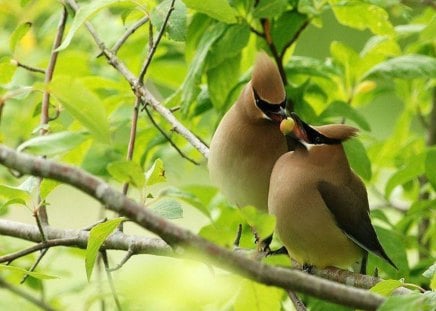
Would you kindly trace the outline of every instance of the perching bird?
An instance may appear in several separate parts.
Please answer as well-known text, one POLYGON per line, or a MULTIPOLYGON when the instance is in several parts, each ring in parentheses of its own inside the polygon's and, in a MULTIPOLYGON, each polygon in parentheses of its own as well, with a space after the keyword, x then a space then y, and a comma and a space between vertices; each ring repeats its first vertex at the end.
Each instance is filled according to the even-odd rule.
POLYGON ((364 256, 368 250, 384 259, 396 268, 395 265, 385 252, 378 239, 369 217, 369 207, 366 189, 362 181, 351 169, 342 145, 342 142, 356 135, 358 129, 344 124, 336 124, 312 127, 301 120, 295 113, 290 113, 295 123, 293 130, 294 135, 309 146, 301 146, 281 156, 276 163, 271 176, 269 198, 269 211, 276 216, 276 231, 292 258, 304 265, 322 268, 327 266, 348 267, 364 256))
POLYGON ((287 151, 287 145, 286 140, 279 128, 280 122, 286 118, 285 106, 286 102, 286 96, 284 86, 277 68, 271 59, 266 54, 260 53, 254 66, 251 81, 246 85, 237 101, 223 117, 211 141, 208 163, 209 172, 211 180, 232 203, 240 207, 251 205, 265 212, 268 210, 267 205, 270 175, 274 164, 279 157, 287 151))

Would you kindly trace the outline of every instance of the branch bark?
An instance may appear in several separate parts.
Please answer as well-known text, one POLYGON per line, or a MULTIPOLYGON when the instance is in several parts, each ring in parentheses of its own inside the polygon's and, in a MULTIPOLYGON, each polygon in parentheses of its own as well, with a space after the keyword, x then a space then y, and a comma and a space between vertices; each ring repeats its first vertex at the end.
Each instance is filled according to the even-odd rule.
POLYGON ((130 219, 142 227, 158 235, 173 247, 177 255, 188 254, 195 257, 204 258, 219 267, 239 274, 253 280, 261 283, 299 292, 303 292, 322 299, 352 307, 369 310, 374 310, 383 303, 384 297, 362 290, 319 278, 300 271, 269 266, 249 259, 214 244, 154 214, 148 209, 126 197, 98 178, 80 169, 24 154, 19 153, 7 147, 0 145, 0 163, 9 168, 21 173, 53 179, 70 185, 85 192, 99 201, 109 209, 118 213, 130 219))

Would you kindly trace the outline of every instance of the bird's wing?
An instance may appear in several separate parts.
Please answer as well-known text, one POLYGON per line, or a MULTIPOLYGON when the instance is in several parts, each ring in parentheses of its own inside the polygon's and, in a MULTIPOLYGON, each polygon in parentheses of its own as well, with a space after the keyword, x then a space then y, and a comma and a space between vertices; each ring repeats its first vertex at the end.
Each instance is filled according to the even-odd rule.
POLYGON ((354 242, 362 248, 375 254, 384 259, 397 269, 396 265, 392 261, 385 252, 378 239, 375 231, 370 221, 368 203, 366 191, 354 191, 347 187, 340 187, 325 181, 319 181, 317 187, 326 205, 333 215, 338 227, 354 242))

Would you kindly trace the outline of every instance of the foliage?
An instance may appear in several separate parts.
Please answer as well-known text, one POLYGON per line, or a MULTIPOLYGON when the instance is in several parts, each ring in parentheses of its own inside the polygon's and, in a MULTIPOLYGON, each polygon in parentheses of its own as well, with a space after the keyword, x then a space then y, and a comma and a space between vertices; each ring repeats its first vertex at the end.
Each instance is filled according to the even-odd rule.
MULTIPOLYGON (((239 0, 176 0, 164 36, 146 73, 146 85, 184 125, 205 141, 209 141, 217 123, 238 96, 249 75, 257 50, 267 50, 286 74, 289 106, 311 124, 346 121, 362 130, 359 138, 349 141, 345 147, 351 166, 364 180, 368 188, 373 220, 382 244, 400 270, 396 271, 377 257, 370 256, 368 268, 371 274, 377 268, 387 281, 374 287, 373 291, 387 295, 403 283, 435 290, 434 260, 436 245, 435 215, 436 211, 435 86, 436 71, 435 48, 436 17, 434 7, 399 1, 239 0)), ((249 223, 262 225, 262 237, 273 231, 274 219, 249 207, 237 211, 209 184, 204 160, 195 148, 174 132, 162 116, 152 111, 153 119, 184 154, 203 164, 197 167, 179 156, 144 113, 140 112, 136 135, 136 147, 131 160, 126 160, 135 96, 122 76, 108 65, 86 29, 86 23, 90 20, 108 47, 112 47, 127 29, 140 19, 149 16, 149 24, 136 30, 122 46, 117 55, 135 73, 139 73, 150 44, 150 31, 156 39, 172 1, 143 0, 129 1, 98 0, 82 1, 76 15, 68 8, 69 19, 52 80, 47 83, 40 72, 25 69, 23 65, 46 70, 62 7, 62 2, 25 0, 17 1, 0 0, 0 137, 2 144, 80 167, 113 183, 128 183, 138 191, 129 194, 163 217, 174 219, 217 244, 231 247, 239 224, 243 224, 241 247, 254 248, 249 223), (43 92, 51 94, 49 110, 50 123, 40 123, 43 92), (40 137, 41 129, 49 133, 40 137)), ((144 268, 132 264, 119 274, 123 308, 131 309, 150 301, 156 310, 216 309, 259 310, 278 310, 289 307, 289 299, 282 291, 220 272, 214 279, 201 266, 176 259, 138 259, 148 273, 143 283, 135 276, 144 268), (210 281, 210 289, 197 285, 210 281), (198 276, 187 275, 188 271, 202 274, 198 276), (172 270, 174 261, 179 270, 172 270)), ((100 298, 96 282, 87 283, 84 276, 90 277, 99 247, 122 219, 117 218, 93 228, 93 249, 85 252, 49 250, 71 262, 78 256, 82 263, 70 268, 65 262, 54 268, 48 260, 43 260, 38 269, 45 273, 27 273, 37 279, 39 286, 29 281, 25 283, 30 291, 45 293, 47 302, 66 308, 71 301, 57 293, 75 296, 72 310, 90 307, 100 298), (49 278, 52 274, 70 281, 60 291, 49 278), (86 255, 86 273, 82 265, 86 255)), ((0 215, 13 218, 23 204, 30 208, 20 215, 25 218, 39 206, 35 197, 37 182, 26 188, 3 168, 0 172, 0 215)), ((401 297, 392 297, 382 306, 382 310, 428 308, 435 299, 432 293, 424 295, 414 293, 401 297)), ((51 202, 59 193, 58 184, 44 179, 40 189, 43 202, 51 202)), ((53 209, 62 211, 62 217, 75 218, 85 217, 87 223, 96 222, 87 215, 78 215, 62 206, 48 206, 49 216, 53 209)), ((18 247, 2 236, 0 255, 14 252, 18 247)), ((13 269, 2 266, 0 277, 12 282, 18 280, 13 269)), ((34 257, 17 260, 16 272, 21 276, 34 257)), ((0 306, 11 308, 13 294, 2 292, 0 306)), ((325 302, 308 299, 307 303, 316 310, 327 308, 325 302)))

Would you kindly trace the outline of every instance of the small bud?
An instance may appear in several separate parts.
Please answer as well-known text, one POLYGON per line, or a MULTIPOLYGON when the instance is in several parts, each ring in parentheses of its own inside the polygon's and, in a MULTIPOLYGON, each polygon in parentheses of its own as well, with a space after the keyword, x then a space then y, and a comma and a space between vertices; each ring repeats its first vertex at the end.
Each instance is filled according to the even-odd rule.
POLYGON ((18 66, 18 61, 14 59, 10 59, 10 64, 15 65, 13 66, 18 66))
POLYGON ((367 93, 371 91, 376 88, 377 85, 376 82, 369 80, 368 80, 361 82, 355 89, 355 94, 356 94, 363 93, 361 94, 367 93))
POLYGON ((293 128, 294 128, 295 124, 294 120, 292 118, 288 117, 288 118, 281 121, 280 126, 280 131, 285 135, 286 135, 292 132, 293 128))

